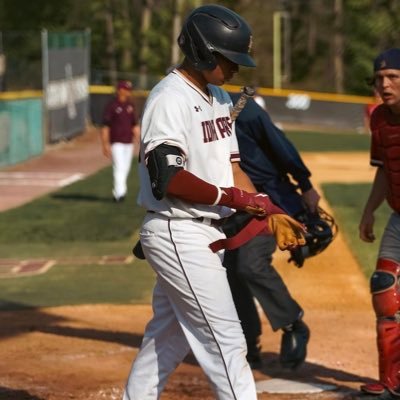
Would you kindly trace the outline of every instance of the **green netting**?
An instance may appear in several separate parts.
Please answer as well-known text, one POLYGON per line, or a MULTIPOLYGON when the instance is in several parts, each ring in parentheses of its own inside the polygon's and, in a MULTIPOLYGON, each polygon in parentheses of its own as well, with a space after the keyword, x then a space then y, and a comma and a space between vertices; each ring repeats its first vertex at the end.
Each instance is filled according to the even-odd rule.
POLYGON ((12 165, 25 160, 42 153, 44 148, 44 143, 42 131, 42 103, 41 99, 25 99, 23 100, 0 101, 0 166, 12 165))
POLYGON ((72 48, 80 47, 85 48, 89 46, 89 32, 83 31, 85 32, 79 31, 81 32, 48 32, 48 44, 49 48, 53 49, 72 48))

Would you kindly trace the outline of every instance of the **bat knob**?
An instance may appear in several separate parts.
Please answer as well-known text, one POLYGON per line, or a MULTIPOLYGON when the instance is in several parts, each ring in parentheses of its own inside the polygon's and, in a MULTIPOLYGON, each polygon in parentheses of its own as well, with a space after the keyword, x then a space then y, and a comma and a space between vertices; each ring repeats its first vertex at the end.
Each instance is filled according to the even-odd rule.
POLYGON ((242 94, 243 92, 246 96, 253 97, 255 95, 256 91, 254 87, 248 86, 246 86, 242 88, 242 94))

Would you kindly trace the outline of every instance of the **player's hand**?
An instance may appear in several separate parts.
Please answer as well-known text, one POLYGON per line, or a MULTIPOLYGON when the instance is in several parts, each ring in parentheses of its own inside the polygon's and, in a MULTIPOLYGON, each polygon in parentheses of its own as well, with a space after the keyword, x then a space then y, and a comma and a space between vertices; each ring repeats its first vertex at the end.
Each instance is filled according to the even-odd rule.
POLYGON ((311 213, 313 213, 317 212, 318 204, 320 200, 320 196, 318 192, 313 188, 312 188, 302 194, 302 198, 305 204, 311 213))
POLYGON ((375 220, 374 215, 371 213, 367 213, 365 214, 364 214, 359 225, 359 235, 360 239, 366 242, 370 243, 374 242, 375 238, 374 231, 373 233, 373 228, 375 220))
POLYGON ((284 214, 283 210, 273 204, 268 195, 261 193, 250 193, 235 187, 231 187, 229 188, 222 188, 222 196, 220 201, 218 204, 227 206, 238 210, 245 211, 250 214, 258 216, 264 216, 272 214, 284 214))
POLYGON ((306 231, 305 227, 300 223, 289 216, 285 214, 274 214, 270 215, 266 218, 267 228, 275 237, 278 246, 280 250, 292 250, 299 246, 302 246, 306 244, 306 241, 304 235, 306 231))

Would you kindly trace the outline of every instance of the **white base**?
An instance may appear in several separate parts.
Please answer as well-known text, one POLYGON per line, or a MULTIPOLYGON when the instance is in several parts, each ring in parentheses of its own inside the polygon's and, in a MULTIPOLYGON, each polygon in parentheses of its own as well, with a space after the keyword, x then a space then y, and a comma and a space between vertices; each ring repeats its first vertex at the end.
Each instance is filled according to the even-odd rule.
POLYGON ((271 380, 257 381, 256 383, 257 393, 288 393, 286 394, 294 393, 319 393, 324 391, 328 391, 335 390, 337 387, 334 385, 329 384, 297 382, 297 381, 281 379, 269 379, 271 380))

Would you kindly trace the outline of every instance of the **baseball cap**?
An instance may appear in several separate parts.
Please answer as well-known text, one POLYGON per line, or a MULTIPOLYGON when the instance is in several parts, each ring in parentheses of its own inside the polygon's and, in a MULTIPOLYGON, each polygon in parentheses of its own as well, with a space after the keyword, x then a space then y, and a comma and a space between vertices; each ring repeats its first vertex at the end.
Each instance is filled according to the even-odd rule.
POLYGON ((383 52, 375 58, 374 63, 374 72, 385 69, 396 69, 400 70, 400 48, 392 48, 383 52))
POLYGON ((131 82, 129 81, 123 80, 125 81, 119 81, 117 85, 117 89, 121 89, 132 90, 132 86, 133 87, 131 82))

